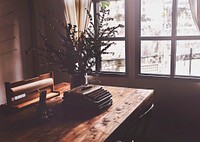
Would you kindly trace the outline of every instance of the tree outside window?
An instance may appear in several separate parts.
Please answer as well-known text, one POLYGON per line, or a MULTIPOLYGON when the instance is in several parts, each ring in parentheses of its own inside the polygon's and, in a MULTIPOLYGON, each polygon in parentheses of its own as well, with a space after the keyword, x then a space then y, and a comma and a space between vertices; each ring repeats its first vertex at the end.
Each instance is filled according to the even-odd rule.
POLYGON ((139 72, 140 74, 155 75, 168 75, 173 77, 177 76, 198 77, 200 76, 200 71, 198 67, 200 66, 200 33, 198 28, 195 24, 194 18, 189 1, 190 0, 162 0, 164 1, 156 0, 139 0, 140 6, 140 10, 137 12, 140 13, 138 27, 140 27, 140 31, 138 34, 138 40, 140 60, 139 72))
MULTIPOLYGON (((106 54, 103 54, 101 58, 103 59, 96 65, 96 69, 102 72, 121 73, 125 73, 126 69, 125 67, 126 67, 125 44, 125 27, 124 28, 120 28, 116 37, 111 38, 107 39, 101 39, 106 41, 107 40, 113 41, 116 43, 115 44, 111 46, 107 51, 106 49, 106 54)), ((116 25, 121 24, 125 26, 125 4, 125 0, 93 0, 92 8, 91 9, 91 13, 92 15, 96 15, 102 7, 106 8, 110 10, 109 15, 109 17, 113 18, 113 20, 106 23, 105 24, 112 26, 116 25)), ((98 20, 97 21, 96 19, 95 24, 98 24, 98 20)))

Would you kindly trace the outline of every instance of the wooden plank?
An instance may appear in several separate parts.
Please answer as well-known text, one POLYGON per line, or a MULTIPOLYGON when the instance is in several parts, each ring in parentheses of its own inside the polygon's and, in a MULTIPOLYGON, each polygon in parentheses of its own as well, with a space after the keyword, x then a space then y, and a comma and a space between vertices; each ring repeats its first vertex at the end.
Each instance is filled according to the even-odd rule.
MULTIPOLYGON (((113 105, 105 111, 93 117, 83 119, 69 114, 65 112, 65 107, 62 103, 62 96, 60 95, 51 99, 46 102, 48 107, 52 109, 54 114, 51 120, 43 122, 38 121, 35 111, 35 107, 30 107, 21 110, 16 113, 13 113, 8 115, 0 114, 0 121, 5 123, 0 123, 0 141, 13 141, 18 142, 26 140, 31 141, 66 142, 64 141, 77 142, 89 142, 104 141, 118 128, 126 121, 129 116, 133 114, 145 104, 149 104, 153 95, 153 90, 118 87, 104 86, 102 87, 109 91, 113 96, 113 105)), ((67 88, 64 83, 63 85, 58 85, 56 89, 63 88, 61 87, 67 88)))
MULTIPOLYGON (((22 108, 26 106, 39 102, 39 97, 36 97, 38 98, 32 99, 30 100, 15 106, 13 106, 11 107, 22 108)), ((49 93, 46 95, 46 99, 49 99, 59 95, 60 94, 56 92, 53 92, 49 93)))
POLYGON ((59 91, 61 95, 62 95, 64 91, 66 91, 70 90, 70 83, 66 82, 61 82, 63 83, 60 83, 54 86, 54 90, 57 91, 59 91))
MULTIPOLYGON (((47 93, 48 93, 46 97, 46 99, 49 99, 59 95, 60 94, 58 93, 63 94, 63 91, 68 91, 70 88, 70 83, 65 82, 61 82, 63 83, 60 83, 54 86, 54 92, 50 92, 52 91, 47 89, 47 93)), ((16 103, 16 104, 13 103, 12 107, 17 108, 22 108, 29 105, 34 104, 38 102, 39 102, 39 97, 35 97, 37 98, 33 98, 30 100, 28 100, 23 103, 18 103, 20 104, 16 103)), ((39 95, 39 92, 38 93, 39 95)))
POLYGON ((144 101, 153 94, 153 90, 135 89, 130 88, 110 87, 104 87, 113 94, 113 104, 107 111, 102 114, 83 123, 72 129, 69 134, 68 134, 60 140, 63 141, 67 141, 76 142, 80 141, 85 142, 105 141, 120 124, 124 122, 126 118, 134 112, 138 106, 142 104, 143 100, 144 101))

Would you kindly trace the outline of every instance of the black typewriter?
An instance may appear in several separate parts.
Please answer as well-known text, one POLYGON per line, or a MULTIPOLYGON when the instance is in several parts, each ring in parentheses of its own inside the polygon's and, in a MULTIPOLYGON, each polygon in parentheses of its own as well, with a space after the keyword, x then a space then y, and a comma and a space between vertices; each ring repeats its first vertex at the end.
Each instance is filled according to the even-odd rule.
POLYGON ((84 111, 84 113, 98 113, 108 108, 112 105, 112 97, 111 93, 104 89, 103 88, 103 87, 95 85, 84 85, 73 89, 67 92, 64 92, 64 98, 63 96, 64 102, 64 103, 66 106, 66 108, 71 110, 72 111, 77 111, 79 112, 84 111))

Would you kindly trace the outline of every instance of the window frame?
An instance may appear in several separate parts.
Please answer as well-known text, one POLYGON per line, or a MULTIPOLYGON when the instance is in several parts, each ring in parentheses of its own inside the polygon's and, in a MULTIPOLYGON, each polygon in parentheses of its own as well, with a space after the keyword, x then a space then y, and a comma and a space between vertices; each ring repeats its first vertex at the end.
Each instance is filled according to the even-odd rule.
POLYGON ((200 40, 200 35, 196 35, 182 36, 176 34, 177 24, 177 18, 178 20, 177 14, 178 0, 173 0, 172 5, 172 30, 171 35, 167 36, 141 36, 141 0, 137 0, 136 3, 136 20, 135 24, 136 28, 136 56, 135 62, 136 68, 136 77, 139 78, 147 78, 166 79, 175 79, 180 80, 178 79, 195 80, 199 80, 200 78, 200 76, 181 75, 175 75, 176 63, 176 42, 179 40, 200 40), (152 40, 150 41, 157 40, 170 40, 171 42, 171 56, 170 67, 170 71, 169 75, 161 74, 153 74, 141 73, 141 41, 144 40, 152 40))
MULTIPOLYGON (((127 39, 126 32, 127 34, 126 30, 127 30, 126 26, 127 28, 126 23, 127 23, 126 20, 127 22, 126 18, 127 20, 126 15, 127 15, 126 12, 127 14, 126 9, 127 9, 126 6, 127 8, 126 4, 126 0, 124 0, 124 4, 125 8, 124 12, 125 14, 125 33, 124 37, 116 37, 104 39, 101 40, 109 41, 107 40, 116 41, 124 41, 125 43, 125 72, 121 72, 109 71, 101 71, 101 60, 99 59, 97 59, 97 61, 95 69, 98 73, 99 71, 99 74, 104 75, 110 75, 125 76, 127 75, 127 67, 128 69, 127 62, 127 39)), ((97 15, 95 14, 99 12, 99 2, 104 1, 114 1, 112 0, 92 0, 94 12, 93 15, 97 15)), ((99 24, 95 22, 98 20, 96 20, 96 16, 94 16, 94 25, 96 26, 99 24)))

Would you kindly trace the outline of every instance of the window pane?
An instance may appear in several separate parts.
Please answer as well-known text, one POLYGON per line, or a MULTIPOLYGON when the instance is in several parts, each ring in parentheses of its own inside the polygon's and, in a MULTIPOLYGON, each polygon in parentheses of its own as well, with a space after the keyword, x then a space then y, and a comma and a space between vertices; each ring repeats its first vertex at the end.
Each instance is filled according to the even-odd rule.
POLYGON ((171 41, 141 41, 141 63, 140 65, 141 73, 154 74, 162 74, 169 75, 170 73, 170 67, 171 49, 171 41))
MULTIPOLYGON (((118 26, 116 25, 121 24, 125 26, 125 4, 124 0, 113 0, 115 1, 111 0, 113 1, 101 1, 100 3, 100 7, 106 7, 110 10, 109 17, 114 18, 113 21, 108 21, 107 23, 111 26, 118 26)), ((125 35, 125 27, 123 28, 119 28, 118 31, 119 33, 115 36, 118 37, 124 37, 125 35)))
POLYGON ((177 35, 198 35, 200 34, 195 25, 192 15, 190 8, 189 1, 187 0, 178 0, 178 7, 177 14, 178 18, 177 27, 177 35))
POLYGON ((163 0, 165 1, 159 0, 141 0, 141 36, 167 36, 171 35, 172 23, 172 0, 163 0))
POLYGON ((174 74, 178 75, 195 76, 200 76, 200 44, 200 40, 193 40, 187 41, 183 40, 185 41, 177 41, 176 61, 176 73, 174 74))
POLYGON ((103 54, 102 57, 102 67, 101 71, 105 71, 120 72, 125 72, 125 42, 123 41, 115 41, 116 44, 111 46, 111 47, 107 49, 109 50, 106 50, 107 54, 103 54))

